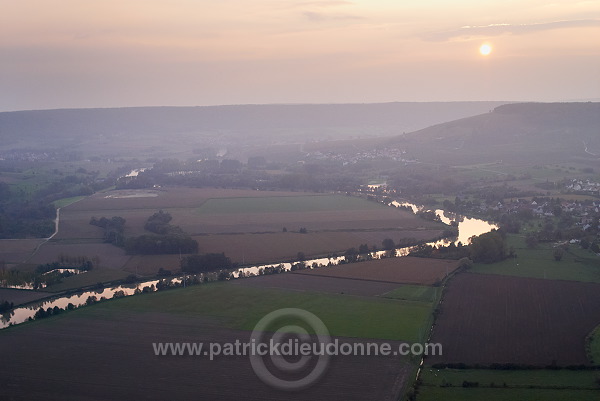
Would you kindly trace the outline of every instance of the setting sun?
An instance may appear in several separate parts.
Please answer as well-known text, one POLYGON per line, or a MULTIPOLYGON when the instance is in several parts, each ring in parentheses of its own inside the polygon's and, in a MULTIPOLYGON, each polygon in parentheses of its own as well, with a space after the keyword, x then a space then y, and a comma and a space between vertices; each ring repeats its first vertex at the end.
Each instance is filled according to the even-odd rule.
POLYGON ((480 46, 479 50, 480 54, 485 56, 489 55, 492 51, 492 49, 491 45, 487 44, 484 44, 480 46))

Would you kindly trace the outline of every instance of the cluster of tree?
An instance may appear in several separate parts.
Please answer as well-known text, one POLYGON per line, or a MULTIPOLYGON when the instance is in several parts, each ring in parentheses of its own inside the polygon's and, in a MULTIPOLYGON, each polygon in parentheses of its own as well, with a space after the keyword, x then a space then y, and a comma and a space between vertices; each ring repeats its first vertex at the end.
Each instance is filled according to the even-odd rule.
MULTIPOLYGON (((397 206, 397 210, 398 209, 410 212, 411 214, 413 211, 413 210, 410 206, 404 205, 401 205, 397 206)), ((393 199, 388 197, 388 198, 382 201, 388 204, 391 203, 393 199)))
POLYGON ((363 184, 363 180, 354 172, 333 166, 326 169, 314 164, 288 166, 285 174, 273 174, 263 170, 256 169, 257 163, 250 168, 246 168, 240 162, 232 160, 214 161, 209 160, 200 162, 194 161, 184 162, 170 159, 156 162, 153 168, 145 171, 137 176, 119 180, 116 188, 148 188, 157 185, 177 185, 193 187, 211 187, 250 188, 262 190, 270 190, 277 189, 311 191, 315 192, 336 191, 355 191, 363 184))
POLYGON ((180 228, 176 226, 172 226, 168 223, 173 219, 170 213, 160 210, 148 218, 144 226, 144 229, 159 235, 165 235, 175 231, 181 232, 180 228))
POLYGON ((54 270, 61 269, 74 269, 79 270, 83 272, 93 270, 94 266, 93 262, 85 257, 81 257, 81 261, 80 264, 67 264, 56 261, 51 263, 41 264, 36 267, 35 272, 38 274, 43 274, 54 270))
POLYGON ((410 252, 410 256, 430 258, 447 259, 457 260, 468 257, 470 253, 469 247, 459 242, 458 245, 452 242, 447 246, 434 246, 426 244, 421 244, 414 247, 410 252))
POLYGON ((0 287, 19 286, 25 285, 29 284, 33 282, 36 275, 32 272, 28 272, 20 270, 14 269, 10 269, 2 268, 0 271, 0 287))
POLYGON ((283 264, 278 264, 280 265, 273 266, 269 266, 262 268, 259 269, 258 274, 259 276, 266 275, 278 274, 286 272, 285 268, 283 264))
POLYGON ((127 253, 132 254, 157 254, 198 253, 198 242, 193 239, 183 231, 180 227, 168 224, 172 220, 172 216, 168 213, 160 210, 147 219, 144 228, 155 234, 151 235, 143 235, 136 237, 130 237, 125 240, 124 246, 127 253))
POLYGON ((291 264, 290 269, 290 271, 295 271, 308 269, 310 267, 303 261, 299 261, 299 262, 291 264))
POLYGON ((30 236, 37 237, 48 237, 54 232, 55 226, 53 221, 56 215, 56 210, 53 205, 40 199, 34 195, 28 195, 20 190, 11 190, 8 184, 0 181, 0 238, 25 238, 30 236))
POLYGON ((549 242, 562 239, 564 235, 564 231, 555 226, 554 222, 550 219, 547 219, 542 225, 540 230, 536 234, 539 241, 544 242, 549 242))
POLYGON ((58 256, 57 261, 66 267, 73 268, 77 268, 78 266, 82 266, 91 262, 92 266, 99 266, 100 260, 99 256, 95 256, 90 259, 89 257, 83 255, 73 256, 64 253, 60 253, 58 256))
POLYGON ((181 260, 181 270, 186 273, 201 273, 214 271, 231 269, 235 267, 230 258, 223 253, 206 253, 208 254, 196 255, 191 255, 186 257, 181 260))
POLYGON ((557 261, 561 261, 565 251, 566 250, 562 247, 558 247, 553 250, 553 256, 556 262, 557 261))
MULTIPOLYGON (((360 244, 358 248, 353 247, 346 250, 343 255, 345 259, 339 262, 342 263, 354 263, 359 261, 372 260, 372 252, 378 251, 378 247, 374 245, 370 247, 366 244, 360 244)), ((414 238, 403 238, 396 243, 391 238, 387 238, 382 241, 382 248, 380 249, 387 251, 383 257, 392 257, 396 256, 395 251, 398 248, 404 248, 417 245, 420 242, 414 238)), ((332 257, 338 257, 335 253, 332 257)))
POLYGON ((538 223, 538 231, 528 232, 525 238, 525 242, 528 248, 536 248, 540 242, 550 242, 569 239, 580 239, 581 248, 588 249, 593 245, 596 237, 597 229, 597 223, 593 222, 588 229, 584 231, 581 227, 575 224, 576 220, 570 214, 565 212, 561 216, 559 220, 555 223, 553 219, 547 219, 538 223))
POLYGON ((92 305, 98 302, 98 298, 95 296, 88 296, 88 297, 85 304, 89 306, 90 305, 92 305))
MULTIPOLYGON (((405 238, 401 238, 395 242, 391 239, 385 239, 382 242, 382 250, 391 250, 401 248, 405 248, 414 246, 419 244, 423 242, 423 240, 418 240, 413 237, 407 237, 405 238)), ((443 231, 442 238, 450 237, 451 236, 456 235, 456 233, 452 231, 443 231)), ((375 246, 373 246, 373 250, 377 250, 375 246)))
MULTIPOLYGON (((360 244, 358 250, 358 254, 365 255, 365 254, 369 254, 371 251, 369 248, 368 244, 360 244)), ((374 248, 373 250, 375 250, 374 248)))
MULTIPOLYGON (((377 246, 368 247, 368 244, 360 244, 358 248, 353 247, 346 250, 343 255, 345 259, 340 263, 352 263, 372 259, 371 253, 378 250, 377 246)), ((419 245, 419 241, 414 238, 402 238, 396 243, 392 238, 387 238, 382 241, 382 250, 388 251, 385 257, 390 257, 394 256, 393 251, 398 248, 405 248, 419 245)), ((436 257, 432 255, 437 248, 421 244, 415 251, 414 255, 411 252, 411 256, 422 256, 425 257, 425 253, 431 257, 436 257), (427 252, 423 250, 428 249, 427 252)), ((441 250, 441 252, 449 252, 447 250, 441 250)), ((462 252, 461 255, 456 257, 457 259, 464 254, 462 252)), ((452 256, 445 256, 452 259, 452 256)), ((454 249, 451 246, 450 249, 454 249)))
POLYGON ((599 252, 600 254, 600 246, 598 242, 592 242, 586 238, 582 238, 580 242, 581 247, 584 249, 589 249, 593 252, 598 254, 599 252))
POLYGON ((510 214, 504 214, 500 216, 499 222, 502 228, 505 232, 510 233, 519 234, 521 227, 521 223, 522 217, 518 215, 510 214))
POLYGON ((431 210, 424 210, 422 211, 418 211, 416 214, 420 217, 426 220, 433 221, 441 221, 440 217, 437 215, 435 211, 431 210))
MULTIPOLYGON (((528 233, 525 238, 525 242, 528 248, 532 249, 537 247, 539 243, 539 233, 528 233)), ((554 248, 552 254, 555 261, 561 261, 564 255, 564 253, 568 251, 569 245, 565 243, 565 244, 558 246, 554 248)), ((579 242, 583 249, 587 249, 590 245, 588 241, 583 239, 579 242)), ((596 249, 600 252, 600 248, 597 243, 594 243, 596 249)))
POLYGON ((515 198, 513 199, 528 197, 526 196, 531 196, 535 192, 527 191, 510 186, 506 185, 500 186, 487 186, 480 189, 476 193, 478 198, 483 199, 490 205, 498 202, 502 202, 504 199, 508 199, 515 198))
POLYGON ((354 263, 358 261, 358 258, 359 254, 355 247, 354 249, 353 247, 348 249, 347 249, 344 254, 345 259, 345 263, 354 263))
MULTIPOLYGON (((46 238, 53 234, 55 227, 55 222, 49 217, 42 219, 38 219, 33 216, 35 215, 27 216, 25 213, 20 217, 11 216, 9 212, 4 214, 0 215, 0 239, 7 238, 25 238, 29 237, 46 238)), ((39 210, 40 211, 47 208, 43 205, 39 210)))
POLYGON ((169 270, 165 269, 161 267, 158 271, 157 274, 158 277, 168 277, 172 275, 172 272, 169 270))
MULTIPOLYGON (((52 308, 49 307, 46 309, 41 308, 37 310, 34 316, 34 319, 40 319, 48 317, 55 315, 57 315, 65 311, 65 310, 57 306, 56 306, 52 308)), ((75 309, 75 306, 71 303, 70 302, 67 306, 67 310, 71 310, 75 309)))
POLYGON ((13 309, 14 308, 14 304, 15 303, 4 300, 0 300, 0 314, 7 312, 13 309))
MULTIPOLYGON (((599 244, 592 242, 585 237, 580 239, 580 245, 582 248, 583 249, 590 249, 591 246, 596 245, 596 247, 594 248, 598 249, 598 245, 599 244)), ((593 249, 592 250, 596 253, 599 251, 596 251, 593 249)), ((593 239, 591 240, 593 241, 593 239)))
POLYGON ((95 217, 91 217, 90 224, 103 228, 104 232, 103 237, 104 242, 113 244, 120 247, 124 246, 125 240, 124 232, 126 220, 119 216, 114 216, 110 219, 103 217, 96 219, 95 217))
POLYGON ((387 238, 383 240, 382 243, 383 250, 392 250, 396 248, 396 244, 394 242, 391 238, 387 238))
POLYGON ((444 210, 462 213, 473 210, 481 205, 479 201, 463 200, 462 195, 469 192, 476 198, 483 200, 489 204, 513 197, 524 197, 534 195, 534 191, 524 191, 510 186, 506 183, 518 178, 513 176, 495 177, 481 177, 477 182, 461 174, 449 166, 418 165, 414 164, 408 167, 398 168, 389 172, 388 188, 399 191, 404 195, 423 205, 434 205, 438 203, 429 194, 462 194, 457 196, 454 202, 447 200, 443 202, 444 210), (495 185, 482 185, 487 183, 495 185), (503 182, 504 185, 496 185, 503 182))
POLYGON ((125 240, 124 248, 128 254, 159 254, 198 253, 198 242, 193 239, 188 235, 182 234, 170 234, 166 235, 143 235, 135 237, 130 237, 125 240))
MULTIPOLYGON (((374 244, 371 249, 367 244, 360 244, 357 250, 353 247, 346 250, 344 254, 344 261, 341 263, 352 263, 364 260, 368 260, 372 259, 371 253, 377 251, 377 248, 374 244)), ((384 250, 393 251, 396 247, 396 245, 392 239, 387 238, 382 241, 382 245, 384 250)))
POLYGON ((65 176, 60 179, 53 182, 51 186, 40 189, 37 195, 44 197, 45 200, 50 202, 58 199, 67 198, 78 196, 88 196, 105 187, 106 185, 103 180, 98 180, 97 177, 99 173, 95 172, 88 173, 85 169, 79 169, 80 174, 73 174, 65 176))
MULTIPOLYGON (((0 238, 48 237, 55 231, 54 220, 56 216, 56 209, 52 202, 60 199, 78 196, 86 196, 114 184, 112 178, 100 179, 98 171, 89 171, 80 167, 76 172, 65 173, 56 169, 43 171, 45 184, 38 183, 27 185, 28 189, 20 185, 9 186, 5 183, 0 183, 0 238)), ((23 181, 33 177, 43 169, 38 162, 32 162, 0 161, 0 171, 14 171, 22 174, 23 181)))
POLYGON ((446 168, 435 166, 418 166, 414 165, 407 169, 402 169, 391 173, 388 180, 388 185, 393 188, 399 190, 404 194, 408 195, 412 198, 420 197, 425 194, 442 193, 450 193, 457 192, 464 188, 465 184, 457 181, 455 173, 450 168, 446 168))
POLYGON ((257 170, 264 169, 267 167, 267 163, 266 159, 262 156, 256 156, 252 157, 248 158, 247 166, 249 169, 253 169, 257 170))
POLYGON ((493 230, 483 234, 472 238, 469 248, 471 259, 475 262, 488 263, 492 263, 504 260, 510 255, 508 251, 504 231, 493 230))
POLYGON ((33 279, 32 285, 34 289, 37 289, 54 285, 55 284, 61 283, 63 278, 69 277, 75 275, 76 273, 69 271, 51 271, 51 272, 40 274, 36 273, 33 279))
POLYGON ((126 252, 130 254, 161 254, 194 253, 198 252, 198 243, 182 231, 180 227, 168 224, 173 217, 169 214, 161 210, 149 217, 144 227, 147 230, 152 232, 157 235, 144 235, 126 238, 124 234, 126 220, 118 216, 114 216, 110 219, 103 217, 99 219, 92 217, 89 223, 104 229, 104 241, 125 248, 126 252))
MULTIPOLYGON (((69 277, 78 274, 69 270, 61 271, 55 270, 65 267, 55 262, 37 266, 37 267, 33 276, 29 282, 23 282, 22 285, 27 284, 31 284, 34 289, 50 286, 56 284, 61 283, 63 278, 69 277)), ((85 264, 81 266, 68 269, 73 269, 77 268, 83 271, 91 270, 93 266, 85 264)))

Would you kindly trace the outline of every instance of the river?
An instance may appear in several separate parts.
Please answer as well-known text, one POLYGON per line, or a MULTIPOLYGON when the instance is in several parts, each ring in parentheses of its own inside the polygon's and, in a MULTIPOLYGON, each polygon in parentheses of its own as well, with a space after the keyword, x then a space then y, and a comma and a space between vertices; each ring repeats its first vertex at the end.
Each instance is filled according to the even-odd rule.
MULTIPOLYGON (((99 300, 102 298, 111 299, 117 291, 122 291, 124 296, 130 296, 147 286, 156 291, 156 286, 159 281, 155 279, 132 285, 123 285, 115 287, 89 291, 76 294, 39 301, 15 308, 12 312, 0 316, 0 329, 13 325, 22 323, 33 317, 37 310, 58 307, 65 310, 70 302, 75 308, 85 305, 88 297, 95 297, 99 300)), ((446 246, 453 242, 458 243, 468 244, 470 238, 498 228, 497 225, 479 219, 466 217, 447 212, 437 208, 436 213, 445 224, 449 224, 454 221, 458 223, 458 235, 456 239, 442 239, 428 244, 436 246, 446 246)), ((238 269, 232 274, 236 278, 258 275, 261 270, 282 266, 284 270, 291 270, 292 262, 252 266, 238 269)), ((320 258, 303 261, 308 266, 315 264, 323 266, 334 265, 344 258, 344 256, 333 258, 320 258)), ((428 210, 411 203, 394 201, 388 206, 395 207, 403 206, 409 208, 415 213, 420 210, 428 210)), ((395 249, 395 256, 402 257, 409 253, 412 247, 395 249)), ((374 259, 380 258, 389 251, 379 251, 371 253, 374 259)), ((173 282, 181 283, 183 276, 169 279, 173 282)))
MULTIPOLYGON (((463 244, 468 244, 471 237, 480 235, 490 231, 493 229, 498 229, 498 225, 476 218, 471 218, 445 211, 442 209, 436 209, 435 212, 442 222, 449 225, 453 222, 458 223, 458 235, 456 240, 454 241, 456 246, 460 242, 463 244)), ((424 210, 428 210, 427 208, 410 203, 393 201, 390 205, 393 206, 398 207, 402 206, 410 208, 415 213, 424 210)), ((451 241, 445 240, 441 240, 435 243, 437 245, 449 245, 451 241)))

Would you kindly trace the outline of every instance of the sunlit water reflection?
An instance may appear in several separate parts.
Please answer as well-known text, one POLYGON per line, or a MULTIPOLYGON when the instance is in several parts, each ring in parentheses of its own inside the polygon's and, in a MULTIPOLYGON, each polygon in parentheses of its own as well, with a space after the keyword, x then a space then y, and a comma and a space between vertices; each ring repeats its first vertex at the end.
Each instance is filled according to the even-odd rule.
MULTIPOLYGON (((0 316, 0 329, 24 322, 34 317, 36 312, 41 308, 45 309, 57 307, 63 309, 67 309, 70 303, 75 308, 85 305, 89 297, 94 297, 98 300, 114 298, 115 292, 122 296, 131 296, 147 287, 147 291, 156 291, 156 286, 160 280, 155 279, 133 285, 122 285, 110 288, 87 291, 81 293, 35 302, 15 309, 11 312, 0 316)), ((451 242, 468 244, 470 238, 498 228, 495 224, 478 219, 465 217, 437 209, 436 213, 445 224, 449 224, 454 221, 458 223, 458 235, 456 239, 443 239, 427 244, 435 246, 448 246, 451 242)), ((242 268, 233 273, 233 278, 247 277, 261 274, 270 269, 279 269, 287 271, 291 270, 293 263, 281 263, 260 265, 242 268)), ((391 256, 399 257, 407 255, 415 247, 407 247, 389 251, 379 251, 370 253, 373 259, 391 256)), ((346 258, 340 257, 319 258, 303 261, 308 268, 314 265, 321 266, 336 265, 346 258)), ((415 213, 421 210, 428 210, 414 204, 394 201, 389 205, 396 207, 404 206, 409 208, 415 213)), ((174 277, 166 280, 172 284, 181 284, 192 277, 174 277)))

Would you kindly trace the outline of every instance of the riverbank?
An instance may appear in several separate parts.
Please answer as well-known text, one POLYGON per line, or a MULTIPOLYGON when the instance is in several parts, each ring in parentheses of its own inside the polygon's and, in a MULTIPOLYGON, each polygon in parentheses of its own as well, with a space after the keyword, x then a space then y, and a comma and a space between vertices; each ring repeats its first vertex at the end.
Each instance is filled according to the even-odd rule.
MULTIPOLYGON (((70 303, 74 308, 89 304, 89 299, 109 299, 115 296, 128 296, 145 291, 157 291, 159 282, 163 288, 186 285, 188 280, 198 284, 209 281, 236 279, 268 274, 275 274, 287 271, 302 269, 325 268, 350 261, 345 256, 312 259, 303 261, 274 264, 259 265, 237 269, 233 271, 224 271, 195 275, 182 275, 175 277, 163 279, 156 278, 129 285, 121 284, 106 288, 91 287, 74 292, 70 291, 52 296, 46 300, 26 304, 3 316, 0 321, 0 328, 4 328, 15 324, 19 324, 34 318, 37 311, 57 308, 62 309, 67 309, 70 303)), ((497 227, 486 221, 458 216, 458 238, 465 236, 479 235, 497 227), (461 236, 461 227, 463 231, 461 236)), ((396 248, 398 249, 372 252, 352 260, 354 263, 363 260, 374 260, 392 257, 402 257, 408 255, 414 247, 396 248)), ((394 207, 410 207, 414 212, 424 208, 406 202, 402 203, 395 201, 389 206, 394 207)), ((442 239, 427 245, 440 246, 446 246, 453 242, 446 239, 442 239)), ((443 210, 439 209, 435 211, 439 218, 451 222, 443 210)))

